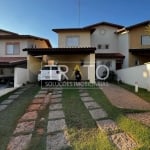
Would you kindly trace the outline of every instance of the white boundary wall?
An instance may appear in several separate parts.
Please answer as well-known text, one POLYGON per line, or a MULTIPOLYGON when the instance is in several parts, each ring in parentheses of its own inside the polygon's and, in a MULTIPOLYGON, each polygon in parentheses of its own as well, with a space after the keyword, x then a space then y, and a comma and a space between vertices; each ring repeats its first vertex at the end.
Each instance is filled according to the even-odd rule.
POLYGON ((18 87, 22 86, 22 84, 26 83, 28 79, 27 77, 28 77, 27 69, 23 68, 15 68, 14 75, 14 87, 18 87))
POLYGON ((147 64, 139 66, 132 67, 124 69, 123 69, 116 71, 118 78, 118 80, 120 80, 125 83, 132 85, 135 85, 137 83, 139 87, 146 89, 149 91, 150 91, 150 63, 147 64))

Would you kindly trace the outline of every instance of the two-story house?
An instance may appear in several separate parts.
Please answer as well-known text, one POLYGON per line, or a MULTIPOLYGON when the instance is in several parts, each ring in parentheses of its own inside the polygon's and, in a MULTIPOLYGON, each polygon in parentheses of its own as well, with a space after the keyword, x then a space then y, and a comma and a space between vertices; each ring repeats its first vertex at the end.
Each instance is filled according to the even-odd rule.
POLYGON ((109 69, 114 71, 118 69, 125 68, 136 65, 143 64, 149 61, 149 57, 150 53, 149 51, 150 41, 150 24, 149 26, 150 21, 146 21, 141 23, 130 26, 125 28, 124 26, 116 24, 106 22, 102 22, 81 28, 70 28, 54 29, 52 30, 58 34, 58 48, 50 48, 46 49, 36 48, 28 48, 23 51, 28 51, 29 57, 29 66, 32 64, 34 56, 42 55, 44 56, 41 64, 55 63, 56 64, 67 65, 69 68, 67 75, 71 81, 75 78, 72 75, 76 66, 81 69, 82 76, 82 80, 88 80, 93 83, 95 82, 96 72, 97 66, 102 65, 106 65, 109 69))
POLYGON ((5 78, 12 77, 13 79, 14 75, 14 68, 16 67, 20 67, 27 68, 27 52, 22 51, 22 49, 27 48, 47 48, 51 47, 49 40, 43 38, 30 35, 22 35, 12 32, 1 29, 0 30, 0 78, 4 80, 5 78))
MULTIPOLYGON (((99 65, 107 65, 109 69, 114 71, 121 68, 123 63, 123 60, 125 56, 121 53, 120 54, 118 43, 118 34, 116 34, 116 31, 121 29, 124 27, 123 26, 106 22, 101 22, 96 24, 88 26, 81 28, 72 28, 54 29, 52 30, 58 34, 58 48, 44 49, 35 49, 25 49, 25 51, 28 51, 29 55, 29 59, 30 60, 32 60, 30 56, 36 55, 46 55, 43 59, 42 65, 43 64, 47 64, 50 62, 54 62, 57 64, 63 65, 67 65, 69 69, 68 70, 67 75, 69 79, 70 80, 74 80, 73 73, 77 65, 80 70, 82 75, 82 80, 88 80, 92 83, 94 83, 97 76, 96 72, 99 65)), ((98 71, 98 75, 102 75, 100 69, 100 74, 98 71)), ((31 64, 30 61, 29 62, 28 64, 31 64)))
POLYGON ((91 46, 91 37, 90 35, 92 31, 91 29, 75 28, 68 28, 64 29, 54 29, 52 30, 58 34, 58 48, 40 49, 42 48, 36 49, 32 48, 34 49, 28 48, 29 49, 24 49, 24 51, 28 51, 29 57, 28 56, 29 59, 28 64, 33 64, 31 63, 32 59, 32 55, 33 56, 43 55, 43 60, 41 63, 42 65, 47 64, 53 64, 64 65, 68 67, 66 74, 68 80, 75 80, 75 78, 74 73, 77 68, 80 72, 82 77, 82 80, 87 80, 91 82, 91 83, 95 83, 95 48, 91 46))
POLYGON ((121 25, 115 24, 107 22, 101 22, 96 24, 94 24, 83 28, 89 28, 94 31, 92 32, 91 33, 91 45, 92 47, 96 47, 95 55, 96 57, 96 66, 101 65, 105 65, 110 68, 109 69, 114 71, 122 68, 123 60, 125 56, 122 54, 118 46, 119 45, 118 40, 118 36, 116 33, 116 31, 121 29, 124 27, 121 25))

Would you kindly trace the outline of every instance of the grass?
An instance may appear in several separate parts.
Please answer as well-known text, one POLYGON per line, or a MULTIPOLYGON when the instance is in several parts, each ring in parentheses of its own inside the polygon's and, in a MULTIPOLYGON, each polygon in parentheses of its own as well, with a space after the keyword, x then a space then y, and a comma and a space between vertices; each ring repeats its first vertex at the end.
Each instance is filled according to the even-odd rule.
MULTIPOLYGON (((28 89, 23 93, 11 104, 10 105, 7 109, 1 112, 0 113, 0 150, 5 150, 15 128, 17 123, 18 119, 24 114, 27 107, 30 103, 33 97, 37 92, 39 89, 39 87, 37 86, 35 86, 28 89)), ((5 97, 5 99, 11 94, 8 94, 1 98, 2 101, 5 97)))
POLYGON ((108 117, 112 119, 117 123, 120 128, 126 132, 138 142, 139 146, 138 150, 146 150, 150 149, 150 128, 147 127, 138 122, 128 118, 124 115, 124 110, 119 109, 114 106, 109 102, 107 98, 101 90, 97 88, 98 89, 88 90, 88 91, 90 94, 95 100, 97 102, 105 109, 108 114, 108 117))
POLYGON ((15 90, 10 92, 2 96, 0 96, 0 102, 1 102, 6 99, 13 93, 19 90, 17 89, 15 90))
MULTIPOLYGON (((72 146, 70 149, 77 150, 115 150, 114 146, 108 139, 107 135, 103 132, 98 129, 95 122, 91 117, 91 116, 86 108, 80 98, 78 89, 63 89, 63 106, 66 118, 66 122, 68 127, 69 138, 72 146)), ((150 149, 150 128, 145 126, 138 122, 128 118, 125 115, 126 110, 119 109, 112 105, 102 91, 97 88, 92 89, 87 90, 92 98, 93 97, 97 103, 99 103, 105 110, 108 114, 108 117, 112 119, 117 123, 120 128, 126 132, 131 136, 138 142, 139 146, 138 150, 146 150, 150 149)), ((30 88, 18 97, 16 101, 15 101, 5 110, 0 113, 0 150, 5 150, 15 128, 18 120, 25 112, 26 109, 31 102, 33 96, 37 93, 40 88, 37 86, 33 86, 35 87, 30 88)), ((40 112, 37 120, 36 121, 36 126, 29 148, 29 150, 46 150, 46 132, 41 136, 37 134, 36 129, 42 128, 46 131, 47 124, 47 119, 43 123, 39 122, 41 117, 47 118, 48 113, 48 108, 40 112)), ((8 97, 12 93, 10 93, 2 97, 0 97, 0 101, 2 101, 8 97)), ((128 90, 132 91, 130 90, 134 87, 127 86, 128 90)), ((147 91, 144 91, 146 96, 144 96, 148 98, 147 91)), ((135 110, 133 110, 127 110, 131 112, 135 110)))
POLYGON ((135 91, 135 87, 134 86, 122 83, 121 84, 117 84, 121 87, 127 89, 127 90, 132 92, 143 99, 148 102, 150 102, 150 92, 145 89, 141 88, 140 87, 137 94, 135 91))
POLYGON ((73 150, 113 150, 115 149, 113 145, 109 141, 106 134, 100 131, 97 127, 95 122, 91 117, 88 111, 85 107, 80 98, 79 93, 77 89, 64 89, 63 92, 63 106, 66 118, 66 121, 68 128, 69 137, 72 147, 73 150))

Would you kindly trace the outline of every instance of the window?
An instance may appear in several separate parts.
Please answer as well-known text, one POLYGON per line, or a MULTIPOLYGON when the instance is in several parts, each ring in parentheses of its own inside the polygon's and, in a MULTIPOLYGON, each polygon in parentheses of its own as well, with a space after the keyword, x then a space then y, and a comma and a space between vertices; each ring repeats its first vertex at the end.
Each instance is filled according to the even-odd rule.
POLYGON ((50 70, 50 67, 43 67, 42 70, 50 70))
POLYGON ((100 45, 99 43, 97 46, 98 49, 101 49, 102 47, 101 43, 100 45))
POLYGON ((145 35, 141 37, 141 44, 144 45, 150 45, 150 35, 145 35))
POLYGON ((70 36, 66 38, 66 47, 79 47, 79 36, 70 36))
POLYGON ((52 70, 58 70, 58 67, 52 67, 52 70))
POLYGON ((9 55, 19 55, 20 53, 20 47, 19 43, 7 43, 6 46, 6 54, 9 55))
POLYGON ((105 49, 109 49, 109 44, 106 44, 105 47, 105 49))
POLYGON ((1 67, 0 69, 0 75, 3 75, 4 73, 3 69, 1 67))
POLYGON ((109 44, 98 44, 97 47, 99 49, 109 49, 109 44))

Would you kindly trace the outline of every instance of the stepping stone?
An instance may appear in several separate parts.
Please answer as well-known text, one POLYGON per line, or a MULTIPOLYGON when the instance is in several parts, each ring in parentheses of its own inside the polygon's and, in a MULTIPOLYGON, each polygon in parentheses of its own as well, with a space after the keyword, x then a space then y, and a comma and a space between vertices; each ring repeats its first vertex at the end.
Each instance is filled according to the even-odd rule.
POLYGON ((83 93, 80 93, 81 98, 82 97, 86 97, 89 96, 89 93, 85 93, 87 92, 83 93))
POLYGON ((80 89, 79 91, 80 93, 84 93, 86 91, 84 89, 80 89))
POLYGON ((11 104, 14 100, 10 100, 12 99, 8 100, 4 100, 1 104, 2 105, 7 105, 11 104))
POLYGON ((10 99, 15 99, 19 97, 19 95, 11 95, 7 98, 10 99))
POLYGON ((45 98, 46 94, 38 94, 34 97, 37 98, 45 98))
POLYGON ((37 111, 31 111, 33 112, 28 112, 23 115, 19 120, 19 122, 28 121, 32 120, 36 120, 38 116, 38 115, 37 111))
POLYGON ((32 134, 28 134, 30 135, 21 135, 16 137, 12 137, 8 145, 7 150, 24 150, 28 148, 31 140, 32 134))
POLYGON ((69 143, 67 139, 67 136, 63 133, 65 132, 60 132, 50 135, 47 136, 46 146, 46 150, 59 150, 64 149, 64 150, 68 148, 70 144, 69 143))
POLYGON ((65 130, 67 126, 66 127, 65 119, 61 119, 57 120, 54 120, 48 121, 47 132, 48 133, 56 132, 65 130))
POLYGON ((147 113, 136 113, 128 114, 127 116, 132 119, 136 120, 150 127, 150 112, 145 112, 147 113))
POLYGON ((43 105, 44 104, 46 105, 50 103, 50 96, 47 95, 44 99, 43 105))
POLYGON ((62 96, 62 94, 58 94, 54 95, 51 95, 51 98, 61 98, 62 96))
POLYGON ((35 98, 32 100, 32 104, 40 104, 44 103, 44 98, 35 98))
POLYGON ((24 122, 18 123, 16 128, 14 132, 12 133, 15 134, 20 134, 18 133, 23 134, 32 133, 34 131, 35 125, 35 121, 32 121, 28 122, 24 122))
POLYGON ((18 95, 19 95, 23 93, 25 91, 18 91, 13 94, 18 95))
POLYGON ((60 119, 65 118, 64 112, 62 110, 59 110, 55 111, 50 111, 49 114, 48 119, 60 119))
POLYGON ((90 113, 93 119, 96 120, 100 119, 105 118, 107 117, 107 113, 102 109, 92 109, 94 110, 89 110, 90 113))
POLYGON ((62 104, 58 103, 54 104, 51 104, 49 107, 50 110, 55 110, 62 109, 62 104))
POLYGON ((118 133, 110 136, 110 140, 114 143, 119 150, 132 150, 136 148, 137 146, 137 144, 128 134, 124 133, 118 133))
POLYGON ((41 104, 32 104, 28 107, 27 111, 36 111, 40 110, 40 108, 41 104))
POLYGON ((85 107, 88 109, 93 109, 100 108, 99 104, 98 104, 95 102, 84 102, 85 107))
POLYGON ((113 120, 109 119, 105 120, 96 121, 97 126, 102 130, 104 130, 106 133, 111 134, 115 132, 119 131, 119 129, 117 125, 113 120))
POLYGON ((20 92, 24 92, 28 89, 20 89, 20 92))
POLYGON ((84 102, 94 101, 95 100, 91 97, 81 97, 81 100, 84 102))
POLYGON ((5 109, 9 106, 7 105, 0 105, 0 111, 6 110, 5 109))
POLYGON ((52 98, 54 99, 50 99, 50 100, 52 104, 55 103, 61 103, 62 102, 62 98, 52 98))
POLYGON ((37 93, 39 94, 47 94, 49 92, 46 90, 42 90, 37 93))
POLYGON ((58 94, 62 94, 62 91, 55 91, 51 94, 55 95, 58 94))

